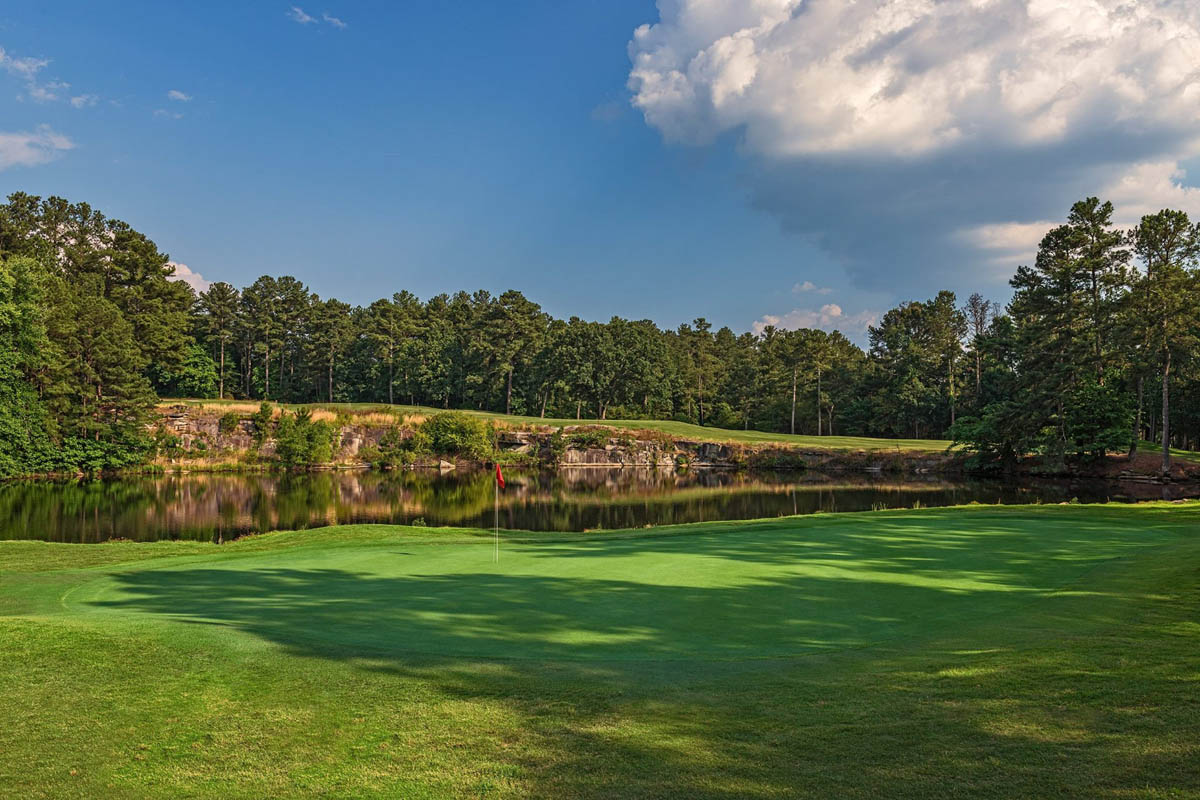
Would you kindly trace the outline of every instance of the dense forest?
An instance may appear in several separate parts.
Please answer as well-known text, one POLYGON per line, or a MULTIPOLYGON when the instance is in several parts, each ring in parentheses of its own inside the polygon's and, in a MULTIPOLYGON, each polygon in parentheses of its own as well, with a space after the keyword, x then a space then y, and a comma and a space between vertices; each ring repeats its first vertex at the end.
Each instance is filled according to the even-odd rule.
POLYGON ((1200 438, 1196 353, 1200 351, 1200 284, 1196 270, 1200 232, 1183 212, 1165 211, 1145 217, 1133 231, 1116 228, 1111 204, 1091 198, 1073 205, 1066 223, 1046 233, 1033 265, 1018 268, 1007 308, 974 294, 961 303, 952 292, 898 305, 871 327, 866 351, 835 331, 765 329, 758 335, 714 328, 703 318, 668 331, 647 320, 556 320, 519 291, 442 294, 423 301, 405 290, 362 307, 317 296, 296 278, 263 276, 241 289, 219 281, 198 295, 174 277, 168 258, 147 236, 83 204, 16 193, 0 208, 0 476, 60 470, 100 470, 138 463, 154 454, 147 424, 158 397, 226 397, 298 402, 371 402, 481 409, 540 417, 621 419, 670 418, 710 426, 800 433, 955 439, 983 465, 1004 465, 1029 452, 1069 461, 1129 450, 1146 438, 1190 449, 1200 438))

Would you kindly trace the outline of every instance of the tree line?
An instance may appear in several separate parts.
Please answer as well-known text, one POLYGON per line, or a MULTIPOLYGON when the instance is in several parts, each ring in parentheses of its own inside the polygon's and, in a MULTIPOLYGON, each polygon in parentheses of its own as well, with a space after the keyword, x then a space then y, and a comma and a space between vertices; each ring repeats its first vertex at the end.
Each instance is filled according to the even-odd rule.
POLYGON ((1135 448, 1142 438, 1192 448, 1200 436, 1193 355, 1198 347, 1197 226, 1181 211, 1149 215, 1131 232, 1116 228, 1111 204, 1091 198, 1074 205, 1066 223, 1046 233, 1033 265, 1018 268, 1007 308, 974 294, 961 304, 951 291, 891 308, 869 331, 865 350, 837 332, 767 328, 758 334, 716 329, 703 317, 666 331, 650 320, 555 318, 519 291, 442 294, 423 301, 406 290, 362 307, 319 296, 294 277, 263 276, 241 289, 219 281, 198 294, 175 278, 168 259, 148 237, 82 203, 16 193, 0 209, 0 474, 119 467, 146 459, 154 449, 146 425, 157 397, 239 398, 291 402, 366 402, 478 409, 544 418, 673 419, 709 426, 807 434, 957 439, 983 465, 1004 465, 1032 452, 1066 460, 1135 448))

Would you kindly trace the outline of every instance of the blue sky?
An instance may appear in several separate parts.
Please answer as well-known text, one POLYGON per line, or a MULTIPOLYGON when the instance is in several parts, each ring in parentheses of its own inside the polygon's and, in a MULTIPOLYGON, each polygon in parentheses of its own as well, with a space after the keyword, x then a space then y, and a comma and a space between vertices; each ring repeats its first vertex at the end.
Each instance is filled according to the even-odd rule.
POLYGON ((443 3, 79 2, 9 0, 0 11, 0 188, 82 200, 147 232, 174 259, 206 279, 245 285, 262 273, 296 275, 318 293, 362 304, 404 288, 424 297, 444 291, 518 288, 556 315, 649 317, 669 327, 702 315, 740 331, 768 322, 844 327, 858 339, 870 318, 899 300, 923 298, 943 287, 1003 296, 1005 278, 1073 199, 1110 188, 1132 216, 1158 201, 1186 207, 1197 199, 1186 183, 1197 119, 1192 81, 1171 71, 1195 56, 1196 13, 1172 10, 1179 52, 1157 55, 1164 41, 1102 17, 1086 30, 1057 29, 1056 40, 1109 38, 1099 56, 1132 52, 1145 99, 1126 102, 1140 126, 1095 121, 1122 88, 1038 106, 1036 93, 1114 74, 1135 74, 1111 58, 1085 75, 1067 74, 1090 63, 1072 50, 1067 67, 1044 61, 1045 42, 1017 45, 990 33, 1023 24, 1045 31, 1036 2, 1002 2, 981 18, 942 17, 914 1, 901 29, 877 2, 857 4, 854 18, 830 0, 673 0, 661 9, 644 0, 443 3), (974 83, 963 64, 982 55, 990 59, 974 83), (999 63, 1011 77, 997 102, 999 63))

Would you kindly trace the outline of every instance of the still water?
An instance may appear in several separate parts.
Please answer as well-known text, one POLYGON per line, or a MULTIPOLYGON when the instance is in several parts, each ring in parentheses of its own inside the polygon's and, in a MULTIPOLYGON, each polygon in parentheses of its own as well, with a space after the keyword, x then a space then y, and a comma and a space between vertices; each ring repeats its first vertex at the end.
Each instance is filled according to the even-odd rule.
MULTIPOLYGON (((492 527, 494 487, 491 472, 325 472, 284 475, 189 474, 62 482, 29 481, 0 484, 0 539, 37 539, 65 542, 96 542, 114 539, 145 541, 160 539, 226 540, 249 533, 350 523, 421 523, 433 526, 492 527)), ((500 494, 500 524, 503 528, 542 531, 577 531, 826 512, 980 503, 1014 503, 1148 499, 1163 496, 1163 487, 1102 482, 1037 481, 1017 484, 994 481, 869 477, 861 474, 751 473, 592 468, 506 474, 508 485, 500 494)))

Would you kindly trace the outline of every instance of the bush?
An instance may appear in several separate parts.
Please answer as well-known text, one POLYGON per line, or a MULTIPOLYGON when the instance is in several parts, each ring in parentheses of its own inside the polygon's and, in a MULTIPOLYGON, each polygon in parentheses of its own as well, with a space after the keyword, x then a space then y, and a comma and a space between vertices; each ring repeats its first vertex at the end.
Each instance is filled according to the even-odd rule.
POLYGON ((237 430, 240 422, 240 418, 236 412, 228 412, 220 417, 218 424, 218 431, 222 434, 231 434, 237 430))
POLYGON ((429 452, 429 437, 423 430, 414 431, 411 436, 405 437, 401 428, 389 428, 380 439, 378 446, 372 447, 364 447, 360 452, 360 457, 376 468, 391 469, 410 463, 418 456, 429 452))
POLYGON ((786 471, 806 469, 806 461, 797 453, 772 451, 758 454, 752 460, 753 467, 757 469, 786 471))
POLYGON ((423 435, 431 452, 441 455, 453 455, 482 460, 491 457, 494 451, 491 427, 480 419, 458 412, 440 412, 426 419, 419 428, 418 435, 423 435))
POLYGON ((269 436, 272 428, 273 414, 272 406, 265 401, 260 404, 259 410, 252 415, 250 419, 254 430, 254 437, 256 444, 260 446, 269 436))
POLYGON ((598 426, 578 429, 569 433, 566 438, 569 445, 577 448, 592 449, 602 448, 606 446, 612 436, 612 431, 604 427, 598 426))
MULTIPOLYGON (((79 437, 68 437, 63 439, 59 448, 57 469, 80 471, 86 473, 95 473, 114 470, 142 464, 154 448, 155 442, 147 437, 137 437, 106 442, 79 437)), ((173 437, 175 440, 178 447, 178 437, 173 437)))
POLYGON ((321 421, 312 421, 310 410, 302 409, 295 414, 283 414, 276 425, 275 435, 276 443, 276 460, 285 467, 310 466, 329 462, 332 458, 333 444, 337 429, 334 425, 321 421))

